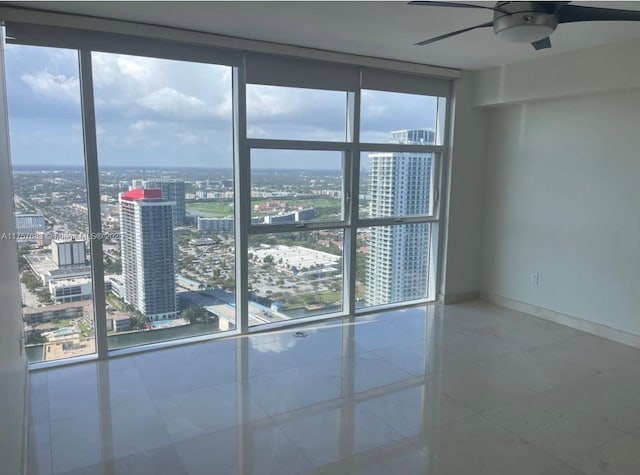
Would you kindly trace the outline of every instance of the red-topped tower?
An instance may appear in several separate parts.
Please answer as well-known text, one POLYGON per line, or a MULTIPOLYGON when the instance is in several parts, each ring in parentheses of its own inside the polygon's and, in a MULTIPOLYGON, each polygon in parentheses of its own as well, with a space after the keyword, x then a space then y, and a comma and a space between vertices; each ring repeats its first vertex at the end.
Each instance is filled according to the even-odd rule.
POLYGON ((120 220, 122 269, 124 281, 124 301, 133 306, 152 321, 177 318, 177 310, 175 274, 176 270, 174 238, 175 210, 175 202, 163 200, 162 190, 139 188, 120 194, 120 220))

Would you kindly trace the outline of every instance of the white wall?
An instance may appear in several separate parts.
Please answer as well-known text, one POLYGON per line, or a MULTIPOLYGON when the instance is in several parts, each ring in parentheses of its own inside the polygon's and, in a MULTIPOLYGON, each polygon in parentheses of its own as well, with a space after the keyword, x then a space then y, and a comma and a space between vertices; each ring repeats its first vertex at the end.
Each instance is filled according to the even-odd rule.
POLYGON ((640 61, 636 60, 640 46, 640 39, 560 54, 543 56, 535 60, 505 65, 482 71, 477 74, 477 85, 476 104, 481 105, 491 105, 581 95, 640 88, 640 61))
MULTIPOLYGON (((14 240, 0 239, 0 457, 0 472, 10 474, 19 474, 23 472, 24 417, 27 407, 25 397, 26 361, 20 351, 19 336, 22 330, 21 306, 17 262, 17 246, 14 240)), ((11 176, 7 130, 7 118, 4 88, 4 62, 3 45, 0 46, 0 202, 0 233, 15 233, 11 176)))
POLYGON ((640 91, 625 91, 492 108, 490 115, 485 211, 482 253, 482 291, 564 314, 640 336, 640 91), (531 285, 531 273, 539 273, 539 285, 531 285))
POLYGON ((488 110, 475 106, 475 73, 464 71, 460 79, 455 80, 453 93, 452 114, 451 149, 447 203, 448 227, 444 242, 444 261, 441 292, 445 297, 445 301, 454 301, 467 298, 479 290, 481 237, 486 158, 486 143, 488 110))

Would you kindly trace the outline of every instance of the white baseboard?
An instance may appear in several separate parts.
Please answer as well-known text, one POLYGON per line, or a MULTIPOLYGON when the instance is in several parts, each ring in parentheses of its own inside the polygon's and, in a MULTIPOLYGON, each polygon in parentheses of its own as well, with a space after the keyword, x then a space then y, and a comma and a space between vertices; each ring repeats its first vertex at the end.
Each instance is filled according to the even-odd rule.
POLYGON ((493 294, 483 292, 478 295, 481 299, 506 308, 531 315, 540 318, 560 324, 601 337, 637 348, 640 348, 640 335, 636 335, 619 330, 600 324, 581 319, 576 317, 540 307, 493 294))
POLYGON ((443 295, 442 293, 439 298, 439 303, 447 305, 448 304, 453 304, 476 300, 479 298, 479 293, 475 291, 465 292, 449 294, 443 295))

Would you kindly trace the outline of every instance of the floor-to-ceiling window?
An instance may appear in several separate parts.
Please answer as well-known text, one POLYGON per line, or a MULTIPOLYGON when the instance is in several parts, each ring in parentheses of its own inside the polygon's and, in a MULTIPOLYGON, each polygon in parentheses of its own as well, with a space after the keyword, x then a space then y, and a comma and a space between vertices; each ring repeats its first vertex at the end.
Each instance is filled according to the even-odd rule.
POLYGON ((121 348, 152 342, 236 329, 235 302, 235 264, 232 111, 229 103, 232 93, 232 67, 218 65, 118 54, 94 52, 91 57, 96 121, 102 226, 105 281, 110 282, 110 291, 106 294, 109 348, 121 348))
POLYGON ((54 311, 34 328, 24 311, 33 362, 93 353, 105 358, 109 351, 177 339, 239 333, 289 321, 357 313, 391 305, 421 302, 435 299, 438 237, 441 219, 439 202, 449 81, 349 65, 223 50, 120 36, 68 33, 35 27, 24 36, 20 26, 14 34, 9 46, 6 55, 16 212, 41 218, 38 239, 20 241, 24 302, 30 308, 81 308, 77 316, 62 318, 54 311), (52 231, 67 232, 69 240, 46 241, 52 231), (42 47, 50 39, 53 45, 76 45, 76 50, 42 47), (36 264, 42 260, 53 270, 39 274, 36 264), (55 343, 63 349, 50 358, 55 343))
POLYGON ((91 263, 89 257, 90 236, 88 225, 87 188, 83 148, 78 55, 76 50, 15 45, 8 45, 5 51, 7 92, 14 192, 15 233, 2 231, 2 239, 17 240, 27 358, 32 362, 50 361, 96 353, 94 307, 92 297, 91 263))

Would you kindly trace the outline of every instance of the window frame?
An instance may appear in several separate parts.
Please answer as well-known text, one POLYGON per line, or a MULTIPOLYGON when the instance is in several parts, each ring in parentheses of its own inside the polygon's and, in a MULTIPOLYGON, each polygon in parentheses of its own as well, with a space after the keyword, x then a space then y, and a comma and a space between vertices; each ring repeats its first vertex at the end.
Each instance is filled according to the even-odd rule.
POLYGON ((147 344, 121 349, 109 349, 107 340, 102 240, 93 240, 90 245, 97 352, 89 357, 74 357, 57 361, 30 364, 33 368, 53 366, 95 358, 102 360, 119 355, 267 330, 304 322, 365 314, 387 309, 427 303, 435 300, 441 276, 442 227, 446 208, 441 197, 446 178, 451 116, 451 80, 342 63, 334 63, 257 53, 132 35, 94 32, 87 37, 86 31, 71 28, 8 22, 8 32, 13 26, 28 27, 23 38, 13 39, 11 43, 38 46, 64 47, 78 50, 82 118, 87 184, 90 233, 101 233, 101 226, 96 124, 91 56, 92 52, 104 52, 224 65, 232 67, 234 196, 236 251, 236 328, 230 331, 147 344), (248 327, 248 236, 305 231, 339 229, 343 231, 343 312, 248 327), (301 223, 251 224, 251 153, 252 149, 319 150, 341 152, 343 156, 342 199, 343 219, 301 223), (356 269, 357 233, 360 228, 427 222, 431 224, 427 298, 372 307, 356 308, 356 269), (252 75, 250 84, 256 84, 336 90, 347 93, 345 142, 247 138, 247 71, 252 75), (362 152, 399 152, 432 153, 433 173, 431 183, 432 213, 428 215, 399 217, 365 217, 359 215, 360 164, 362 152), (444 105, 439 99, 435 117, 436 144, 427 145, 360 142, 361 96, 363 89, 420 94, 444 98, 444 105), (287 70, 303 71, 303 76, 299 79, 267 73, 269 63, 286 65, 287 70), (321 71, 320 79, 332 76, 326 72, 336 70, 345 71, 345 81, 319 85, 315 72, 321 71))

